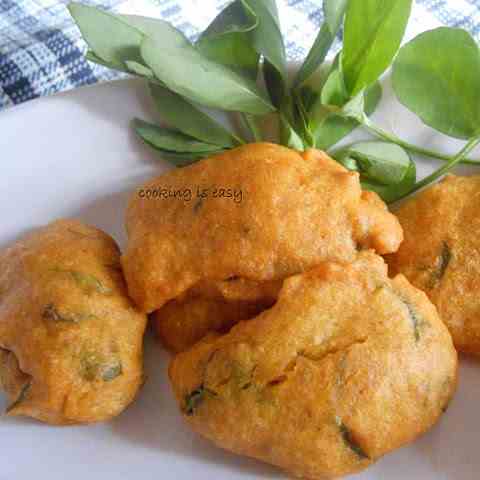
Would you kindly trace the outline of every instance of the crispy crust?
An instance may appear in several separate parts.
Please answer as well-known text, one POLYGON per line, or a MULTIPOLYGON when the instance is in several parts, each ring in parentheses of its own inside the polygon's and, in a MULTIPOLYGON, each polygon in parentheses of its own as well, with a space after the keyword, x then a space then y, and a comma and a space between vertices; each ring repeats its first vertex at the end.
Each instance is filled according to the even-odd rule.
POLYGON ((193 287, 179 298, 169 302, 153 314, 154 325, 158 336, 165 347, 172 352, 180 352, 189 348, 210 332, 225 333, 234 325, 240 321, 249 319, 257 315, 274 304, 282 284, 278 281, 266 282, 247 281, 239 278, 234 278, 221 282, 203 282, 193 287))
POLYGON ((128 246, 122 260, 130 295, 143 311, 153 312, 203 281, 220 282, 232 277, 258 282, 281 280, 326 260, 348 261, 354 258, 358 248, 374 248, 381 254, 396 251, 403 237, 398 223, 375 193, 362 193, 357 172, 349 172, 322 152, 314 150, 300 153, 277 145, 263 143, 247 145, 201 161, 189 167, 170 171, 140 187, 131 199, 127 213, 128 246), (142 192, 160 188, 192 192, 193 198, 199 189, 209 188, 211 195, 204 200, 171 198, 141 198, 142 192), (242 202, 226 198, 213 198, 212 187, 232 188, 242 192, 242 202))
POLYGON ((405 240, 396 254, 386 257, 393 274, 402 273, 416 286, 425 291, 437 308, 442 319, 450 330, 456 347, 463 352, 480 355, 480 298, 478 294, 480 287, 480 219, 478 212, 478 202, 480 198, 480 176, 466 177, 448 176, 441 182, 415 196, 398 209, 397 214, 405 232, 405 240))
POLYGON ((34 232, 0 252, 0 381, 10 400, 9 415, 25 415, 53 424, 89 423, 109 419, 119 414, 134 398, 143 381, 142 352, 143 335, 146 324, 146 316, 135 309, 128 298, 121 271, 118 248, 112 238, 101 231, 72 220, 60 220, 34 232))
POLYGON ((431 427, 438 419, 455 391, 457 374, 457 355, 448 332, 426 295, 409 284, 403 276, 388 279, 386 264, 371 252, 363 252, 353 264, 325 263, 306 273, 286 279, 275 306, 255 318, 238 324, 228 334, 208 337, 186 352, 177 355, 171 362, 169 374, 179 405, 187 422, 199 433, 223 448, 277 465, 295 475, 312 479, 328 478, 361 471, 383 455, 412 441, 431 427))

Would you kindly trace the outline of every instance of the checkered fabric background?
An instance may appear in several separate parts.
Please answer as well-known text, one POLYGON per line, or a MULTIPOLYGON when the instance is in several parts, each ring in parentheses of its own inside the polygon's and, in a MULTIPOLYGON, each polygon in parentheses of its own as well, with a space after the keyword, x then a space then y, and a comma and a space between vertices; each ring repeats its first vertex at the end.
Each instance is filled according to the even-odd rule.
MULTIPOLYGON (((70 0, 0 0, 0 109, 41 96, 97 82, 118 78, 119 74, 85 61, 83 57, 86 47, 66 8, 70 0)), ((100 6, 122 13, 131 13, 162 18, 168 20, 192 39, 205 28, 218 11, 227 4, 230 0, 83 0, 83 3, 100 6)), ((465 28, 479 40, 480 34, 480 0, 416 0, 407 38, 421 31, 444 24, 465 28)), ((321 0, 277 0, 289 59, 300 60, 305 56, 322 21, 321 0)))

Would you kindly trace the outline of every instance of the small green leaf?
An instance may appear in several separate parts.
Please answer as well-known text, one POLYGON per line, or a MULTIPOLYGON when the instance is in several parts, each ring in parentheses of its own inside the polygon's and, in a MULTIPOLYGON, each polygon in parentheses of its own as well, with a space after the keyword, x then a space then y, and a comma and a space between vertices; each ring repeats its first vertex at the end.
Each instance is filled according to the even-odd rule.
POLYGON ((258 18, 259 22, 257 28, 251 32, 252 43, 257 52, 263 57, 263 74, 268 93, 272 103, 291 124, 293 122, 292 99, 288 87, 287 82, 286 59, 285 50, 278 17, 278 13, 275 0, 243 0, 254 11, 258 18))
POLYGON ((392 203, 399 199, 403 198, 407 194, 409 193, 416 182, 416 169, 415 162, 411 161, 409 167, 403 179, 400 183, 386 186, 372 181, 362 180, 362 189, 369 190, 376 192, 386 203, 392 203))
POLYGON ((110 294, 111 290, 103 285, 102 282, 92 275, 88 274, 78 271, 70 271, 67 273, 70 273, 79 287, 86 291, 95 291, 102 294, 110 294))
POLYGON ((6 409, 5 412, 6 414, 10 413, 16 408, 23 402, 24 402, 26 398, 31 387, 32 381, 30 380, 23 386, 16 400, 9 405, 6 409))
POLYGON ((280 113, 280 130, 281 144, 295 150, 302 151, 306 148, 303 141, 299 134, 293 128, 285 117, 280 113))
POLYGON ((157 149, 181 153, 208 153, 218 151, 218 146, 200 142, 189 136, 177 131, 152 124, 139 119, 134 119, 133 125, 136 132, 145 142, 157 149))
POLYGON ((370 458, 365 452, 359 444, 355 440, 351 431, 343 422, 341 418, 337 416, 336 419, 336 423, 339 429, 342 438, 346 446, 351 450, 361 459, 368 459, 370 458))
POLYGON ((103 354, 91 350, 87 350, 82 353, 80 357, 80 366, 79 373, 80 377, 86 381, 91 382, 98 380, 101 380, 108 383, 123 374, 123 367, 121 361, 117 359, 112 361, 108 361, 103 354))
POLYGON ((344 105, 339 113, 343 116, 347 118, 353 119, 361 122, 364 117, 365 113, 365 99, 364 92, 362 91, 353 97, 344 105))
POLYGON ((89 61, 101 65, 108 68, 120 71, 149 79, 156 81, 152 71, 143 65, 135 61, 131 60, 126 60, 123 65, 119 65, 105 61, 96 55, 92 50, 88 50, 84 57, 89 61))
POLYGON ((141 46, 141 55, 146 63, 160 80, 171 90, 193 101, 212 108, 245 112, 255 114, 265 114, 275 110, 259 90, 255 83, 222 65, 212 61, 203 56, 198 50, 188 43, 181 45, 169 45, 156 37, 145 37, 141 46))
POLYGON ((105 367, 104 371, 102 373, 102 378, 105 382, 109 382, 113 380, 123 374, 123 369, 122 364, 119 360, 116 363, 110 366, 105 367))
POLYGON ((284 80, 278 70, 268 60, 264 60, 263 65, 263 74, 269 97, 272 103, 277 109, 281 109, 284 105, 285 101, 289 94, 284 80))
POLYGON ((287 78, 286 65, 286 57, 284 44, 279 22, 277 9, 275 0, 243 0, 243 3, 255 14, 258 19, 258 25, 250 32, 252 44, 256 51, 272 64, 280 75, 285 83, 287 78))
MULTIPOLYGON (((442 244, 442 248, 440 253, 437 259, 437 264, 434 269, 432 269, 429 281, 427 283, 427 288, 432 289, 436 287, 443 277, 451 261, 452 257, 452 253, 448 244, 445 240, 442 244)), ((430 270, 430 268, 427 269, 430 270)))
POLYGON ((201 35, 196 44, 197 47, 203 55, 212 60, 225 65, 256 80, 258 69, 259 55, 252 44, 250 32, 258 26, 258 19, 254 12, 241 0, 235 0, 222 11, 219 14, 201 35))
POLYGON ((305 148, 316 147, 314 135, 313 136, 311 125, 309 118, 308 110, 304 103, 304 97, 297 92, 298 91, 293 91, 294 108, 294 112, 296 119, 295 124, 301 133, 301 137, 303 141, 305 148))
POLYGON ((118 70, 123 72, 128 73, 128 68, 124 65, 118 65, 114 63, 108 62, 102 59, 95 54, 92 50, 88 50, 85 55, 86 60, 103 66, 112 69, 118 70))
POLYGON ((175 93, 158 85, 150 83, 150 91, 155 105, 164 120, 169 124, 185 134, 207 143, 213 144, 223 147, 231 148, 241 143, 234 135, 213 119, 187 100, 175 93))
POLYGON ((480 105, 478 101, 478 90, 480 83, 480 53, 477 44, 468 32, 457 28, 442 27, 421 34, 402 47, 394 64, 392 80, 394 90, 401 103, 420 117, 425 124, 447 135, 458 138, 467 139, 477 135, 480 130, 480 105))
POLYGON ((69 4, 68 8, 79 28, 83 37, 94 53, 95 57, 89 56, 94 61, 101 60, 105 66, 125 71, 126 61, 132 61, 140 64, 144 63, 140 54, 140 46, 146 35, 154 36, 158 41, 171 48, 189 43, 186 37, 179 31, 163 20, 129 15, 116 15, 101 9, 73 2, 69 4))
POLYGON ((439 258, 437 274, 437 277, 439 280, 442 279, 449 265, 452 258, 452 255, 451 250, 447 242, 443 242, 441 254, 440 254, 439 258))
MULTIPOLYGON (((312 127, 315 138, 317 148, 324 150, 328 150, 346 136, 358 127, 358 122, 353 119, 343 117, 336 113, 330 113, 320 119, 319 124, 315 123, 312 127)), ((377 82, 369 89, 365 92, 365 113, 370 116, 376 109, 381 100, 382 92, 381 85, 377 82)), ((317 120, 311 117, 311 121, 317 120)))
POLYGON ((362 176, 362 179, 369 180, 385 185, 397 184, 401 182, 410 166, 411 160, 407 152, 396 144, 378 141, 366 141, 356 143, 340 150, 334 157, 340 163, 344 164, 353 160, 362 176))
POLYGON ((342 59, 345 84, 349 93, 352 97, 375 82, 391 63, 400 45, 410 15, 412 0, 349 0, 346 12, 344 32, 344 42, 342 59))
POLYGON ((174 166, 179 167, 184 167, 192 164, 204 158, 223 152, 225 150, 219 150, 214 152, 204 153, 177 153, 166 150, 156 149, 162 158, 170 163, 174 166))
POLYGON ((87 381, 91 382, 95 380, 101 368, 101 361, 100 356, 92 352, 84 352, 81 357, 80 362, 80 369, 79 373, 82 378, 87 381))
POLYGON ((341 26, 345 11, 347 6, 348 0, 324 0, 323 7, 325 21, 321 27, 319 32, 303 64, 295 77, 294 84, 297 87, 303 84, 318 68, 324 61, 328 53, 341 26))
POLYGON ((94 291, 103 294, 107 295, 111 293, 111 289, 103 285, 101 281, 94 276, 86 273, 75 270, 64 269, 59 267, 52 268, 52 271, 58 273, 66 274, 70 275, 79 287, 87 293, 94 291))
POLYGON ((415 341, 417 342, 421 339, 420 332, 421 328, 425 323, 424 319, 423 319, 412 304, 407 300, 401 297, 400 299, 407 309, 410 320, 411 320, 414 332, 415 341))
POLYGON ((339 107, 343 107, 349 100, 349 96, 345 86, 342 69, 341 60, 341 54, 337 55, 321 92, 320 100, 323 105, 331 105, 339 107))
POLYGON ((72 312, 67 313, 59 311, 55 305, 50 303, 46 305, 42 313, 42 317, 46 319, 51 320, 58 323, 79 323, 85 320, 98 318, 95 315, 91 314, 72 312))
POLYGON ((204 387, 204 384, 199 387, 191 392, 185 397, 183 411, 186 415, 190 416, 193 415, 200 405, 201 405, 208 395, 212 396, 216 396, 216 393, 204 387))
MULTIPOLYGON (((117 15, 115 16, 131 27, 136 29, 146 36, 155 37, 160 41, 164 41, 166 45, 173 46, 178 45, 180 46, 189 43, 187 39, 183 33, 164 20, 157 18, 153 18, 136 15, 117 15)), ((140 48, 140 44, 136 44, 136 49, 140 48)))
POLYGON ((126 60, 125 62, 128 72, 152 80, 155 78, 153 72, 147 67, 146 67, 142 64, 134 61, 126 60))
POLYGON ((349 0, 323 0, 323 10, 326 21, 331 31, 332 35, 336 35, 341 25, 347 6, 349 0))
POLYGON ((124 70, 124 61, 128 59, 142 62, 139 53, 139 46, 144 36, 141 31, 129 25, 117 16, 100 9, 74 2, 67 5, 70 13, 77 24, 84 38, 97 57, 118 69, 124 70))

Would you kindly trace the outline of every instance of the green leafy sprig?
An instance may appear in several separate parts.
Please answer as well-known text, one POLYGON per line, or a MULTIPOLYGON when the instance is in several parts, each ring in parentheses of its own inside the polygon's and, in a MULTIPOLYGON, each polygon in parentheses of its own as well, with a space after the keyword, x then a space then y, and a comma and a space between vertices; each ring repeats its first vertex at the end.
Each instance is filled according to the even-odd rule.
POLYGON ((205 157, 251 141, 262 141, 261 117, 273 114, 278 118, 279 143, 300 150, 312 147, 326 150, 349 170, 359 171, 363 188, 375 191, 387 202, 396 201, 438 179, 459 163, 480 164, 467 156, 480 143, 480 107, 476 99, 476 88, 480 83, 480 50, 473 38, 461 29, 444 27, 422 33, 400 49, 412 7, 412 0, 323 0, 324 21, 303 64, 290 82, 287 72, 285 50, 275 0, 233 0, 212 22, 193 44, 178 30, 163 20, 118 14, 72 2, 69 9, 89 47, 87 59, 110 68, 145 78, 148 83, 152 99, 166 125, 160 126, 136 119, 132 125, 143 141, 159 152, 176 166, 184 166, 205 157), (393 88, 398 100, 434 130, 467 141, 458 154, 451 156, 409 143, 375 124, 370 117, 381 101, 380 77, 392 65, 393 88), (409 154, 416 154, 442 160, 445 164, 421 181, 416 181, 416 166, 409 154), (359 126, 378 139, 331 150, 340 141, 359 126), (238 118, 237 125, 243 125, 243 135, 226 127, 216 119, 215 110, 233 112, 238 118), (342 34, 343 46, 331 65, 325 62, 334 42, 342 34))

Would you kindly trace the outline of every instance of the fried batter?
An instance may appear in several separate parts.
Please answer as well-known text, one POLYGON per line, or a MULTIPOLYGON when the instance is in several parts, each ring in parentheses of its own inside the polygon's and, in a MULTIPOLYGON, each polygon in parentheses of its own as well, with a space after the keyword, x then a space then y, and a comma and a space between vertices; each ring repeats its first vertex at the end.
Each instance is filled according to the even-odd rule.
POLYGON ((314 479, 344 475, 362 470, 387 453, 412 441, 435 424, 455 391, 457 374, 457 355, 448 332, 426 295, 409 284, 402 275, 389 280, 386 266, 381 258, 370 251, 360 253, 357 260, 350 264, 327 262, 306 273, 286 279, 275 305, 255 318, 238 324, 226 335, 210 335, 188 351, 178 354, 172 361, 169 372, 172 385, 184 416, 193 429, 223 448, 277 465, 297 476, 314 479))
POLYGON ((464 177, 448 176, 441 182, 415 196, 404 204, 397 213, 405 232, 405 240, 396 254, 388 256, 388 262, 393 273, 402 273, 416 286, 425 291, 437 308, 442 319, 450 330, 456 347, 463 352, 480 355, 480 298, 478 294, 480 287, 480 217, 478 209, 478 203, 480 199, 480 176, 464 177))
POLYGON ((205 282, 192 288, 178 299, 170 301, 153 315, 155 327, 158 335, 165 347, 174 352, 178 352, 186 350, 210 332, 226 333, 234 324, 253 317, 274 304, 281 286, 281 282, 250 282, 243 279, 231 279, 226 281, 213 283, 205 282))
POLYGON ((358 249, 375 248, 381 254, 396 251, 402 239, 402 231, 396 219, 374 193, 362 192, 357 173, 348 171, 322 152, 314 150, 300 153, 277 145, 263 143, 248 145, 208 158, 188 167, 174 170, 152 180, 138 190, 130 202, 127 214, 128 248, 122 260, 130 295, 142 311, 151 312, 203 282, 222 282, 233 277, 255 282, 275 281, 303 271, 325 260, 349 261, 355 257, 358 249), (220 189, 242 192, 241 201, 216 195, 220 189), (158 198, 146 198, 146 192, 159 192, 158 198), (173 194, 162 196, 162 189, 173 194))
POLYGON ((210 299, 199 297, 181 302, 172 300, 153 315, 157 334, 166 348, 174 352, 180 352, 189 348, 211 332, 225 333, 234 325, 242 320, 246 320, 255 316, 272 305, 273 301, 269 303, 241 301, 230 301, 210 299))
POLYGON ((136 310, 128 298, 121 270, 119 250, 112 238, 101 231, 72 220, 64 220, 55 222, 23 238, 10 247, 0 251, 0 383, 11 402, 7 414, 29 416, 51 424, 87 423, 110 419, 126 408, 134 398, 143 381, 142 352, 143 335, 146 324, 146 316, 136 310))

